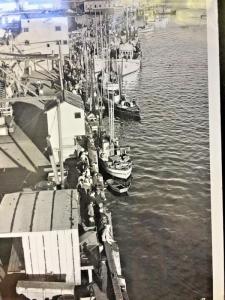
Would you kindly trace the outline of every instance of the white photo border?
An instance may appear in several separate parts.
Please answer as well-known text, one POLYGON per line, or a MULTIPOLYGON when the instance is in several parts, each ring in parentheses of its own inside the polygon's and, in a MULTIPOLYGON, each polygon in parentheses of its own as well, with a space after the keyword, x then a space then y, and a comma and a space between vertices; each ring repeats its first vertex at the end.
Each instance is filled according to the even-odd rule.
POLYGON ((209 117, 210 151, 210 168, 211 190, 211 217, 212 239, 212 251, 213 285, 213 300, 224 300, 224 254, 223 223, 223 204, 222 181, 222 164, 221 141, 221 119, 220 96, 220 80, 219 57, 219 46, 218 13, 218 5, 217 0, 207 0, 207 27, 208 49, 208 80, 209 102, 209 117))

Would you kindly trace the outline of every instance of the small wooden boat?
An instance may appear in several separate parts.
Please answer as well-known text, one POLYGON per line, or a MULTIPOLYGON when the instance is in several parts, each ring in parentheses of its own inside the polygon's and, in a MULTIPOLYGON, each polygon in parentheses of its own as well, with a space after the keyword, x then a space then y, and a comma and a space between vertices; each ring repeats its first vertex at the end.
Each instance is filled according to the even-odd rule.
POLYGON ((106 184, 107 184, 109 188, 115 192, 120 194, 127 193, 129 189, 131 184, 130 182, 128 183, 123 183, 123 182, 112 179, 108 179, 107 181, 106 179, 106 184))
POLYGON ((154 26, 152 25, 147 25, 143 27, 138 29, 138 33, 142 33, 141 34, 143 33, 154 32, 154 26))

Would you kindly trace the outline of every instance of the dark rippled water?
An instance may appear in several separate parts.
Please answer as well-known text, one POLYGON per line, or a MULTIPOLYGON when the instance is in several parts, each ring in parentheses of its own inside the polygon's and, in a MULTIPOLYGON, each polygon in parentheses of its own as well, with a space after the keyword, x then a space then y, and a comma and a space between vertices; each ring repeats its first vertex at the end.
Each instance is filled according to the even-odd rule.
POLYGON ((116 126, 119 137, 126 144, 130 145, 134 162, 133 179, 129 197, 123 197, 119 198, 109 195, 111 202, 110 207, 113 213, 114 231, 120 247, 123 270, 126 276, 130 300, 187 300, 204 298, 211 299, 212 290, 211 265, 210 197, 209 158, 207 71, 207 54, 206 25, 181 26, 170 23, 168 27, 142 36, 143 63, 141 72, 128 78, 125 86, 128 96, 137 98, 142 112, 142 123, 116 121, 116 126))

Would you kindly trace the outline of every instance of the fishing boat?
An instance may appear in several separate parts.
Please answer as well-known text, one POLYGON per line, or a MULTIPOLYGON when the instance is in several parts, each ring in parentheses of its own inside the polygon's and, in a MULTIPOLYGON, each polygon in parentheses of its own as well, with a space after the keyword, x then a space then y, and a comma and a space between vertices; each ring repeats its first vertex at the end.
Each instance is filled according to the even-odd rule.
POLYGON ((115 101, 108 101, 109 123, 109 136, 104 132, 100 132, 99 139, 98 155, 99 159, 99 164, 101 167, 107 174, 120 179, 127 179, 131 176, 132 168, 132 162, 130 157, 128 153, 130 149, 129 147, 121 147, 117 138, 115 138, 114 125, 114 111, 115 101))
MULTIPOLYGON (((101 54, 95 56, 94 60, 95 72, 96 74, 108 68, 116 73, 120 69, 121 74, 123 77, 136 72, 140 69, 141 63, 141 52, 140 43, 137 34, 133 33, 132 35, 129 26, 128 13, 125 27, 127 28, 120 32, 110 36, 110 41, 104 49, 102 41, 100 42, 102 49, 101 54)), ((100 40, 102 40, 102 32, 101 36, 100 40)))
POLYGON ((116 105, 115 106, 115 115, 116 115, 122 118, 131 119, 139 121, 141 118, 140 113, 140 109, 135 100, 128 100, 124 95, 121 96, 121 101, 116 105))
POLYGON ((143 26, 145 27, 139 27, 138 32, 138 33, 142 34, 152 32, 154 32, 154 26, 151 24, 147 25, 143 26))
POLYGON ((113 191, 119 194, 123 194, 128 192, 129 189, 131 184, 130 183, 128 184, 118 181, 115 180, 110 178, 111 179, 106 180, 106 183, 109 188, 113 191))
POLYGON ((123 179, 127 179, 131 176, 132 170, 132 162, 130 156, 128 155, 129 147, 119 147, 119 144, 117 139, 114 143, 114 141, 110 140, 110 136, 104 136, 101 140, 101 146, 99 150, 99 163, 102 168, 107 174, 116 178, 123 179))
POLYGON ((129 156, 126 156, 126 160, 124 160, 120 157, 122 156, 105 156, 104 153, 100 153, 100 164, 106 173, 116 178, 123 179, 127 179, 131 176, 132 168, 132 163, 129 156))
MULTIPOLYGON (((116 72, 119 68, 121 71, 122 76, 126 76, 133 73, 137 72, 140 68, 141 64, 141 51, 135 47, 137 47, 137 46, 130 43, 124 43, 126 44, 121 44, 119 47, 119 55, 118 57, 110 58, 109 61, 111 65, 112 70, 116 72)), ((105 58, 95 57, 95 72, 96 74, 100 72, 105 69, 106 64, 106 60, 105 58)))
MULTIPOLYGON (((117 104, 115 101, 114 106, 114 115, 122 119, 131 119, 136 121, 140 121, 141 119, 140 113, 140 109, 135 100, 131 100, 126 97, 126 95, 121 95, 120 100, 117 104)), ((104 102, 107 107, 108 107, 109 101, 113 101, 114 100, 109 100, 106 98, 104 98, 104 102)))
POLYGON ((103 101, 106 107, 109 107, 109 102, 114 102, 114 112, 115 116, 126 119, 131 119, 139 121, 141 119, 140 114, 140 109, 135 100, 136 99, 128 99, 125 94, 122 94, 122 84, 117 82, 113 83, 104 80, 110 80, 109 76, 104 76, 104 78, 103 83, 100 82, 100 89, 102 89, 103 97, 103 101))

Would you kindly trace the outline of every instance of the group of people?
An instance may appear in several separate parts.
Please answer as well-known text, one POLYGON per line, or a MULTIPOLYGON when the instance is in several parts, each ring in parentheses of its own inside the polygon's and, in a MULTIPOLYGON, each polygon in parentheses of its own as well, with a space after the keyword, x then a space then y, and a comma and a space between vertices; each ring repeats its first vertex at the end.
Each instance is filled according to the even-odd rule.
POLYGON ((84 231, 93 230, 97 230, 100 243, 101 242, 107 242, 111 245, 114 241, 112 235, 112 230, 110 222, 110 215, 105 205, 106 200, 105 191, 104 181, 102 176, 97 170, 93 170, 88 157, 88 153, 81 149, 78 155, 79 160, 77 164, 77 167, 81 175, 78 178, 77 188, 82 198, 83 205, 81 213, 82 220, 82 224, 84 231))
POLYGON ((64 65, 64 87, 67 91, 68 90, 74 94, 77 94, 82 95, 82 91, 83 83, 85 80, 84 72, 82 70, 81 66, 73 60, 76 58, 74 58, 70 61, 66 61, 64 65))

